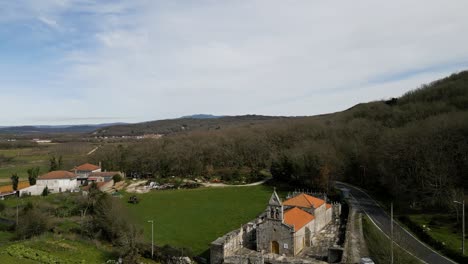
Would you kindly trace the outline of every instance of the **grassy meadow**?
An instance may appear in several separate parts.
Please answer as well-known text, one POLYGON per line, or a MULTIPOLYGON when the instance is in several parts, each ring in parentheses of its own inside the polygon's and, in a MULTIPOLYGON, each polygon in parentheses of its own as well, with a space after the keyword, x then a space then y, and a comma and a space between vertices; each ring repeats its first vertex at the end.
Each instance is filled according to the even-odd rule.
POLYGON ((144 229, 145 236, 149 241, 151 237, 151 225, 147 220, 154 220, 154 233, 155 243, 159 245, 169 244, 173 246, 191 249, 194 254, 207 256, 210 242, 230 231, 253 219, 266 209, 272 188, 264 186, 246 187, 206 188, 177 190, 155 191, 144 194, 136 195, 141 199, 139 204, 128 204, 129 210, 139 225, 144 229))
MULTIPOLYGON (((455 251, 461 251, 461 228, 457 223, 454 215, 440 214, 417 214, 415 215, 409 215, 410 219, 421 226, 425 226, 428 228, 426 232, 436 240, 441 242, 445 244, 449 248, 453 249, 455 251)), ((460 217, 459 221, 461 221, 461 212, 460 217)))
POLYGON ((86 153, 92 150, 95 146, 91 144, 82 142, 78 143, 43 144, 39 144, 33 147, 21 148, 12 148, 0 149, 0 185, 10 184, 10 178, 13 173, 17 173, 21 181, 27 181, 27 170, 34 167, 40 167, 40 174, 47 172, 49 168, 49 161, 50 157, 55 156, 57 157, 62 156, 64 169, 70 169, 79 163, 86 161, 86 153))
POLYGON ((103 263, 110 258, 110 249, 87 241, 81 240, 74 240, 51 235, 43 235, 29 240, 21 241, 2 246, 0 254, 1 263, 7 264, 28 263, 103 263))

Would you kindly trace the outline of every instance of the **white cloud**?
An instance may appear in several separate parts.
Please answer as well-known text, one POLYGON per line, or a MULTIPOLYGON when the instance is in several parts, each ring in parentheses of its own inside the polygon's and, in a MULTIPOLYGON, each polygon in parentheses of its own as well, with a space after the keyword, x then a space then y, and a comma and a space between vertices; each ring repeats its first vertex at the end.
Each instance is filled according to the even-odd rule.
MULTIPOLYGON (((307 115, 342 110, 355 103, 399 95, 405 91, 468 65, 468 33, 468 21, 465 14, 468 7, 467 1, 397 1, 385 2, 367 1, 325 2, 305 1, 200 1, 190 3, 150 1, 118 1, 110 4, 88 1, 51 1, 44 7, 33 6, 34 14, 57 18, 56 25, 73 24, 72 18, 62 15, 71 10, 78 10, 89 14, 91 33, 79 37, 95 40, 93 47, 78 47, 68 51, 61 62, 65 65, 61 84, 79 91, 80 99, 70 112, 70 116, 132 116, 134 121, 174 117, 192 113, 235 114, 307 115)), ((52 108, 44 104, 44 113, 53 112, 52 108)))
POLYGON ((57 21, 54 20, 43 16, 39 16, 38 19, 40 21, 46 25, 54 29, 58 29, 60 28, 57 22, 57 21))

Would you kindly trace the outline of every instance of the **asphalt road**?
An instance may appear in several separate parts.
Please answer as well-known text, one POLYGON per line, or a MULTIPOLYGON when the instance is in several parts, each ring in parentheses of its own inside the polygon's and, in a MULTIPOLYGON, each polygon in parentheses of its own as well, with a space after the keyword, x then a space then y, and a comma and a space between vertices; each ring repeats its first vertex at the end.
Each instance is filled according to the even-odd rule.
MULTIPOLYGON (((419 259, 423 262, 431 264, 451 264, 457 263, 439 254, 413 236, 413 235, 394 222, 394 239, 395 243, 408 252, 419 259)), ((354 206, 358 206, 362 209, 364 213, 368 215, 372 220, 386 235, 390 237, 390 216, 367 194, 362 190, 354 186, 339 182, 335 182, 335 186, 340 189, 348 189, 350 194, 354 199, 354 206)))

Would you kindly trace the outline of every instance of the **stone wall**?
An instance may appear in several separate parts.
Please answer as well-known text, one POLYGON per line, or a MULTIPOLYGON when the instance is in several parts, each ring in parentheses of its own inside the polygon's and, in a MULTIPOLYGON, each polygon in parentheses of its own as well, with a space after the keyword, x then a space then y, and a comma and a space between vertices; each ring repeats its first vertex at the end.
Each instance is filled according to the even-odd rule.
POLYGON ((328 224, 326 217, 326 205, 325 203, 320 206, 321 207, 316 208, 314 212, 315 222, 315 230, 319 231, 320 230, 327 224, 328 224))
POLYGON ((332 219, 339 219, 341 215, 341 203, 337 202, 332 204, 332 219))
POLYGON ((210 264, 221 264, 225 258, 234 255, 235 252, 242 248, 243 239, 243 235, 242 228, 240 228, 229 233, 224 236, 219 238, 211 243, 210 252, 210 264))
POLYGON ((257 225, 262 221, 263 217, 263 213, 260 217, 244 225, 240 228, 230 232, 212 242, 210 248, 210 264, 218 264, 222 263, 227 257, 234 256, 235 252, 242 248, 246 248, 256 250, 257 245, 256 241, 257 237, 257 231, 256 233, 257 225))

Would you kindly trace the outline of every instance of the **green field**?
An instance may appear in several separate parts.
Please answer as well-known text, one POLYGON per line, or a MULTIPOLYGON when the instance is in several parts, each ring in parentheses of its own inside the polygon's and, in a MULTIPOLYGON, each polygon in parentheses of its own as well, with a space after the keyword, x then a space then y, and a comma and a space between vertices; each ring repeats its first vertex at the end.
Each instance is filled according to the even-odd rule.
POLYGON ((169 244, 173 246, 189 248, 196 254, 202 254, 206 256, 210 242, 230 231, 253 219, 266 209, 272 188, 264 186, 248 187, 205 188, 184 190, 155 191, 145 194, 138 195, 141 201, 138 205, 128 204, 128 208, 140 226, 144 228, 145 237, 151 240, 151 225, 146 221, 155 220, 155 243, 159 245, 169 244))
POLYGON ((109 249, 100 247, 99 249, 95 244, 86 241, 66 239, 65 238, 49 235, 45 235, 28 240, 14 243, 2 246, 0 254, 1 263, 9 264, 26 263, 103 263, 110 258, 109 249))
POLYGON ((10 184, 9 179, 13 173, 17 173, 22 180, 27 180, 27 170, 34 167, 40 167, 40 172, 43 173, 47 172, 49 168, 49 161, 50 157, 54 156, 58 157, 63 156, 63 169, 71 169, 73 166, 86 161, 86 154, 96 146, 88 143, 63 143, 61 144, 54 144, 38 145, 35 147, 22 148, 4 149, 0 149, 0 184, 10 184))
MULTIPOLYGON (((383 234, 370 220, 366 215, 363 219, 363 227, 364 235, 369 252, 370 256, 375 263, 390 263, 391 256, 390 251, 390 239, 383 234)), ((394 264, 412 264, 421 263, 421 262, 403 250, 395 244, 394 247, 394 264)))

